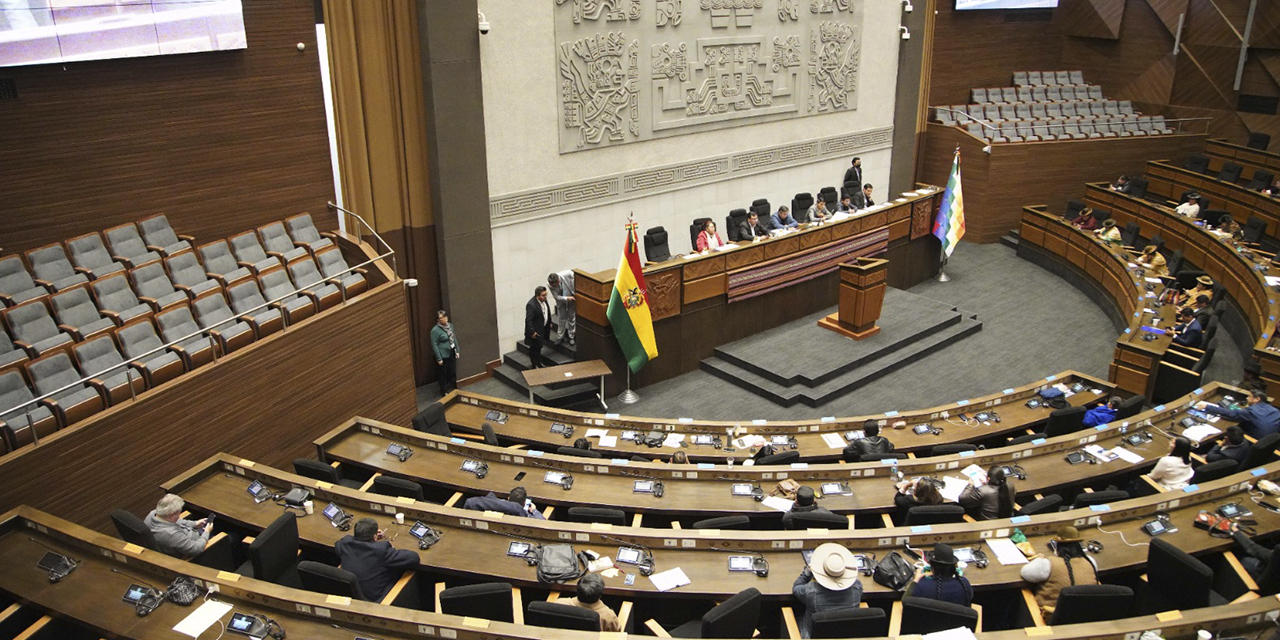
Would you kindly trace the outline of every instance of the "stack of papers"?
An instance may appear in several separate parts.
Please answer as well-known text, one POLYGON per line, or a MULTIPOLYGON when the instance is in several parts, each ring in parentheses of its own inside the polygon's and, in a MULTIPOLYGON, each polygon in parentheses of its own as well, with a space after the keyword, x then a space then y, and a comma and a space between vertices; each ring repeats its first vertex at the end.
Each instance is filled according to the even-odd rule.
POLYGON ((1143 461, 1143 457, 1121 446, 1117 446, 1109 452, 1120 459, 1131 464, 1136 464, 1143 461))
POLYGON ((682 586, 690 584, 690 580, 681 568, 677 567, 669 570, 654 574, 648 577, 658 591, 663 592, 682 586))
POLYGON ((685 438, 685 434, 679 433, 668 433, 662 445, 666 447, 678 448, 685 438))
POLYGON ((822 434, 822 438, 829 448, 834 449, 843 449, 845 445, 844 439, 840 434, 832 432, 827 432, 822 434))
POLYGON ((197 638, 215 622, 233 608, 230 604, 207 600, 202 605, 187 616, 173 628, 173 630, 192 637, 197 638))
POLYGON ((986 541, 998 561, 1003 565, 1014 565, 1025 564, 1028 562, 1026 557, 1009 538, 993 538, 986 541))
POLYGON ((1222 431, 1210 425, 1201 423, 1187 428, 1180 434, 1196 443, 1200 443, 1206 440, 1220 435, 1222 431))
POLYGON ((1101 462, 1109 462, 1118 458, 1119 454, 1104 449, 1100 446, 1096 444, 1092 444, 1084 447, 1084 451, 1095 457, 1101 462))
POLYGON ((608 429, 596 428, 589 428, 584 436, 588 438, 595 437, 602 437, 608 435, 608 429))
POLYGON ((776 496, 769 496, 764 498, 762 504, 765 506, 779 511, 786 512, 790 511, 795 501, 776 496))
POLYGON ((963 626, 943 631, 926 634, 922 636, 923 640, 976 640, 975 634, 966 627, 963 626))
POLYGON ((618 438, 615 436, 610 436, 606 435, 601 437, 600 435, 598 443, 600 447, 605 448, 613 448, 617 446, 617 442, 618 438))
POLYGON ((944 485, 940 490, 940 493, 945 500, 952 502, 958 502, 959 497, 965 488, 969 486, 969 482, 952 476, 946 476, 942 478, 944 485))

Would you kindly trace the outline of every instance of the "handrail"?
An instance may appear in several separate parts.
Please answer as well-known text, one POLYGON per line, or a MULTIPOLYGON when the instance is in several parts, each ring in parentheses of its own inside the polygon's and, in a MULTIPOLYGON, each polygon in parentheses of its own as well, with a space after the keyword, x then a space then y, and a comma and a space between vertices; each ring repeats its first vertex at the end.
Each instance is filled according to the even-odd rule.
POLYGON ((382 244, 383 248, 392 257, 393 268, 392 272, 398 274, 398 267, 394 251, 390 246, 377 232, 374 228, 370 225, 358 214, 342 207, 331 201, 326 204, 331 209, 335 209, 341 211, 358 219, 363 226, 382 244))
MULTIPOLYGON (((87 385, 89 381, 121 369, 128 369, 129 364, 138 363, 181 343, 200 336, 212 337, 211 333, 219 327, 240 321, 243 317, 255 314, 261 310, 268 309, 274 304, 301 294, 309 288, 335 280, 390 256, 394 262, 395 252, 383 241, 387 251, 361 263, 347 268, 333 276, 326 277, 322 275, 320 280, 301 286, 289 292, 242 312, 237 312, 230 318, 165 343, 156 348, 134 357, 126 359, 120 363, 86 376, 59 388, 9 408, 0 415, 17 415, 18 410, 25 408, 22 412, 26 417, 33 439, 33 446, 39 446, 40 438, 31 418, 31 411, 37 407, 41 401, 51 398, 60 393, 87 385)), ((132 397, 134 393, 133 375, 128 375, 127 382, 132 397)), ((339 288, 342 293, 344 305, 347 301, 345 289, 339 288)), ((348 212, 360 219, 361 224, 368 224, 356 214, 348 212)), ((217 352, 215 347, 214 354, 215 364, 217 359, 217 352)))
MULTIPOLYGON (((929 107, 937 111, 943 111, 962 116, 967 119, 972 120, 988 129, 999 131, 998 127, 988 121, 965 112, 945 107, 929 107)), ((1125 116, 1126 114, 1102 116, 1110 118, 1107 124, 1141 124, 1140 117, 1153 118, 1157 116, 1133 116, 1132 120, 1126 118, 1117 123, 1114 119, 1125 116)), ((1165 123, 1204 121, 1209 122, 1212 118, 1202 117, 1193 118, 1164 118, 1165 123)), ((1017 120, 1012 122, 1034 123, 1039 122, 1050 122, 1054 119, 1033 119, 1031 120, 1017 120)), ((1069 123, 1069 119, 1061 118, 1059 120, 1069 123)))

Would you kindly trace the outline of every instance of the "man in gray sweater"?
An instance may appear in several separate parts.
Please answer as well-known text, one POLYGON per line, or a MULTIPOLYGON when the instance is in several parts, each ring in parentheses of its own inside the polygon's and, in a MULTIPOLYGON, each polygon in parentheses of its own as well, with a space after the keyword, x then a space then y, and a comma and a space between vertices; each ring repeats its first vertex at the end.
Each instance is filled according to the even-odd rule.
POLYGON ((174 494, 167 494, 159 500, 156 508, 146 516, 145 523, 155 538, 158 552, 177 557, 189 557, 202 553, 209 539, 211 528, 206 519, 195 521, 180 518, 185 504, 181 497, 174 494))

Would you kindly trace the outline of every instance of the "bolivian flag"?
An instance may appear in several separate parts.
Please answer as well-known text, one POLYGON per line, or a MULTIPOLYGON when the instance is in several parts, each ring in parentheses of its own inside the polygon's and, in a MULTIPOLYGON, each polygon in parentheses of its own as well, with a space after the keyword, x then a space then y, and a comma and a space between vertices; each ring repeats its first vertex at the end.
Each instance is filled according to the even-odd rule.
POLYGON ((647 298, 647 289, 638 252, 637 223, 629 222, 626 226, 627 238, 617 272, 606 315, 632 372, 637 372, 650 360, 658 356, 650 309, 647 298))

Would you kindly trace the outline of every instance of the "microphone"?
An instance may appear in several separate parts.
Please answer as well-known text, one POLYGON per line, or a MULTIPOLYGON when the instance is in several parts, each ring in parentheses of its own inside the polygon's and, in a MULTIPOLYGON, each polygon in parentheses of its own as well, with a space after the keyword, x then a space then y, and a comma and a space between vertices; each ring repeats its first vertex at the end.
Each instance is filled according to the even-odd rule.
POLYGON ((620 538, 607 535, 601 535, 602 539, 616 542, 630 548, 639 550, 641 554, 639 561, 633 563, 639 570, 642 576, 651 576, 655 570, 655 560, 651 549, 639 543, 628 542, 620 538))
POLYGON ((408 446, 392 442, 384 453, 397 458, 400 462, 404 462, 413 455, 414 451, 410 448, 408 446))
POLYGON ((560 484, 565 491, 572 489, 574 480, 572 475, 569 471, 532 459, 526 459, 526 461, 535 466, 547 469, 562 474, 562 478, 560 484))
POLYGON ((765 496, 762 487, 758 481, 742 482, 742 479, 722 475, 717 477, 718 480, 730 481, 736 484, 748 484, 752 485, 751 497, 758 502, 762 502, 765 496))
POLYGON ((752 571, 759 577, 763 578, 768 577, 770 567, 768 562, 763 553, 759 551, 749 550, 738 550, 726 548, 712 547, 713 550, 734 554, 750 554, 755 556, 752 562, 752 571))
POLYGON ((78 567, 78 562, 69 556, 28 535, 29 540, 36 543, 52 552, 59 557, 59 562, 48 569, 50 583, 57 583, 66 577, 78 567))
POLYGON ((632 472, 622 469, 618 469, 619 474, 653 481, 653 486, 651 492, 655 497, 660 498, 664 495, 666 489, 661 478, 632 472))
POLYGON ((139 583, 148 588, 148 592, 139 598, 135 603, 135 610, 138 616, 142 617, 151 613, 163 603, 165 598, 166 592, 157 588, 150 584, 144 581, 123 573, 116 568, 112 567, 111 571, 115 573, 126 577, 139 583))

